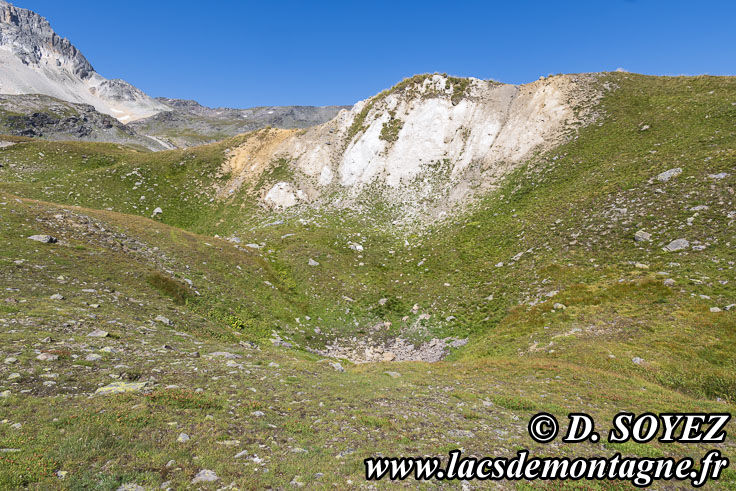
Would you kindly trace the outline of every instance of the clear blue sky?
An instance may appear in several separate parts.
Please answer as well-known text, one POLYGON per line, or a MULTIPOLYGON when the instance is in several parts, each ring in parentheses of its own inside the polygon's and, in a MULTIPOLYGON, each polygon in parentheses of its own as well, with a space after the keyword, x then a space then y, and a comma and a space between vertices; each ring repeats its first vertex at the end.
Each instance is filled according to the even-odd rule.
POLYGON ((125 79, 152 95, 195 99, 209 106, 304 105, 352 104, 417 73, 436 72, 493 79, 509 83, 524 83, 550 73, 625 70, 650 74, 736 74, 736 1, 587 0, 583 1, 399 1, 302 1, 76 0, 11 0, 15 5, 36 11, 48 19, 59 34, 70 39, 104 77, 125 79))

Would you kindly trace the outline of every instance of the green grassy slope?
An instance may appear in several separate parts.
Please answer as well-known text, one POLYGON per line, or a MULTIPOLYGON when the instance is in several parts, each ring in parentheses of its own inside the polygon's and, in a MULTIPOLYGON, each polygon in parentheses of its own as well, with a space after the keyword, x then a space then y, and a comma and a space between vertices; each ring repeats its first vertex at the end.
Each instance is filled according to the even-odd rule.
MULTIPOLYGON (((618 86, 601 101, 601 119, 567 144, 530 161, 469 210, 445 222, 412 233, 396 232, 375 216, 320 210, 276 217, 259 208, 248 187, 225 201, 211 200, 225 150, 239 140, 182 151, 149 154, 111 145, 27 142, 0 150, 3 285, 6 301, 0 308, 4 328, 0 354, 19 358, 19 365, 0 366, 0 391, 10 389, 13 397, 0 401, 9 421, 24 421, 20 433, 0 424, 0 448, 24 448, 1 459, 11 463, 0 482, 114 486, 133 480, 154 485, 169 479, 181 487, 201 468, 215 468, 224 485, 234 480, 245 487, 286 486, 294 479, 312 486, 361 484, 362 459, 373 454, 442 454, 450 443, 478 455, 511 453, 520 446, 534 446, 524 430, 530 414, 546 408, 561 417, 569 411, 588 410, 605 421, 618 411, 732 411, 736 389, 736 310, 723 310, 735 302, 736 224, 736 79, 719 77, 662 78, 610 73, 600 81, 618 86), (384 321, 392 322, 384 337, 470 336, 468 345, 440 364, 374 364, 338 372, 301 348, 353 336, 378 336, 369 327, 384 321), (119 364, 135 367, 134 379, 153 377, 154 396, 85 397, 113 374, 130 372, 119 364), (81 360, 95 347, 85 333, 99 326, 111 332, 123 354, 105 357, 97 371, 81 360), (86 448, 73 450, 82 430, 72 430, 68 418, 77 413, 97 431, 86 448), (240 367, 186 353, 219 351, 241 353, 240 367), (268 474, 253 460, 241 464, 232 457, 242 449, 268 458, 268 474), (61 359, 47 366, 35 360, 35 351, 50 348, 63 352, 61 359), (24 238, 33 233, 49 233, 62 239, 58 245, 40 245, 24 238), (298 349, 273 348, 266 341, 273 329, 298 349), (662 247, 680 237, 690 241, 687 250, 666 253, 662 247), (199 436, 188 447, 174 442, 182 427, 199 436), (471 430, 477 437, 460 441, 446 436, 447 429, 471 430), (159 313, 171 319, 180 336, 153 320, 159 313), (664 183, 655 176, 674 167, 683 172, 664 183), (60 377, 56 385, 43 385, 44 379, 45 367, 60 377), (69 469, 70 481, 60 481, 49 472, 69 469), (652 234, 651 241, 635 242, 638 229, 652 234), (165 211, 157 221, 148 219, 157 205, 165 211), (59 303, 48 298, 57 291, 68 297, 59 303), (240 440, 236 450, 217 441, 240 440), (212 237, 240 237, 239 245, 212 237), (365 251, 350 250, 349 242, 362 243, 365 251), (11 372, 23 373, 18 381, 5 381, 11 372), (325 475, 319 478, 309 466, 313 461, 325 475), (256 352, 245 341, 258 341, 262 350, 256 352), (384 374, 387 370, 402 372, 396 380, 384 374), (83 216, 103 225, 91 229, 83 216), (174 458, 178 472, 164 466, 174 458), (43 415, 60 414, 57 423, 43 415)), ((702 448, 652 444, 617 449, 629 455, 698 455, 702 448)), ((541 453, 612 454, 614 447, 590 445, 537 448, 541 453)), ((734 487, 736 475, 728 471, 723 481, 734 487)), ((733 459, 732 438, 721 449, 733 459)))
MULTIPOLYGON (((0 194, 2 258, 0 319, 2 356, 17 361, 0 365, 0 387, 11 395, 1 399, 0 448, 14 450, 1 455, 0 482, 1 487, 80 488, 116 489, 124 483, 185 488, 201 469, 214 470, 220 479, 211 489, 231 483, 243 488, 284 487, 295 481, 313 487, 355 488, 362 484, 362 459, 375 455, 444 455, 451 449, 462 448, 467 455, 510 455, 523 446, 540 455, 585 455, 602 454, 698 456, 706 450, 696 445, 535 444, 526 433, 526 420, 537 411, 550 411, 563 421, 568 411, 589 411, 604 429, 618 411, 733 411, 733 406, 705 396, 690 395, 647 380, 646 376, 595 366, 587 357, 568 360, 550 356, 506 356, 495 354, 452 362, 352 365, 342 362, 346 372, 337 371, 322 359, 301 350, 249 345, 252 333, 229 327, 225 321, 196 313, 199 303, 177 304, 179 290, 150 280, 156 277, 191 279, 202 297, 247 301, 253 293, 222 271, 228 265, 255 283, 267 276, 259 261, 225 243, 126 215, 40 203, 0 194), (116 381, 147 383, 144 393, 92 395, 97 388, 116 381), (55 232, 58 244, 39 244, 25 238, 32 232, 55 232), (97 328, 108 332, 107 338, 88 337, 97 328), (54 361, 36 360, 42 352, 57 355, 54 361), (191 438, 186 443, 176 441, 182 432, 191 438), (222 358, 218 352, 231 352, 235 359, 222 358), (64 295, 62 300, 50 299, 55 292, 64 295), (171 325, 155 319, 162 314, 171 325)), ((733 442, 720 446, 725 455, 734 457, 733 442)), ((736 475, 727 471, 723 481, 733 483, 736 475)), ((272 305, 289 300, 271 298, 272 305)))

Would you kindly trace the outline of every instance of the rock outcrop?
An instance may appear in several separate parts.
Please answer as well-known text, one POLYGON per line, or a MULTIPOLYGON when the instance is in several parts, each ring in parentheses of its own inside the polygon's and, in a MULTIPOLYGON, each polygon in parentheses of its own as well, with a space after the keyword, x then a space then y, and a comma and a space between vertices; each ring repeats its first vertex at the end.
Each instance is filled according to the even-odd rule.
POLYGON ((74 140, 118 143, 139 145, 154 150, 162 150, 168 148, 156 140, 138 134, 131 128, 109 115, 98 112, 93 106, 87 104, 68 102, 48 96, 36 94, 27 95, 0 95, 0 134, 57 140, 74 140))
POLYGON ((222 173, 232 175, 230 183, 223 187, 221 197, 230 196, 241 184, 255 182, 275 165, 285 165, 293 178, 289 181, 268 182, 260 192, 264 205, 280 209, 308 203, 360 209, 361 202, 384 200, 392 206, 399 205, 398 219, 410 219, 418 214, 440 217, 453 205, 490 188, 509 172, 537 151, 550 149, 575 134, 576 129, 595 118, 592 108, 600 94, 594 88, 595 75, 561 75, 518 86, 476 79, 464 79, 435 74, 417 76, 339 113, 333 120, 305 131, 264 130, 252 135, 242 144, 231 151, 222 173))

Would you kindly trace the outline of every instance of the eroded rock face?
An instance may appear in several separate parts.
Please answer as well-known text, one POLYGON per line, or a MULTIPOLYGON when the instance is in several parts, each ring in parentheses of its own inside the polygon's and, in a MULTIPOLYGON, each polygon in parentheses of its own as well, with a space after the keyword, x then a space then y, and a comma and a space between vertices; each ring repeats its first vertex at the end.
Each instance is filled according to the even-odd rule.
POLYGON ((437 74, 415 77, 341 112, 331 121, 305 131, 263 130, 232 150, 222 170, 233 177, 225 188, 230 194, 245 182, 251 182, 276 165, 287 165, 293 176, 288 181, 270 182, 262 192, 262 199, 268 207, 286 209, 303 203, 354 208, 360 195, 369 191, 392 204, 400 204, 402 218, 411 219, 418 214, 441 216, 449 207, 493 186, 501 178, 539 149, 548 149, 566 140, 564 133, 594 119, 592 112, 572 108, 592 107, 599 94, 593 83, 595 76, 557 76, 520 86, 473 79, 458 79, 437 74), (299 199, 298 190, 310 199, 299 199), (341 195, 334 200, 336 190, 341 195))

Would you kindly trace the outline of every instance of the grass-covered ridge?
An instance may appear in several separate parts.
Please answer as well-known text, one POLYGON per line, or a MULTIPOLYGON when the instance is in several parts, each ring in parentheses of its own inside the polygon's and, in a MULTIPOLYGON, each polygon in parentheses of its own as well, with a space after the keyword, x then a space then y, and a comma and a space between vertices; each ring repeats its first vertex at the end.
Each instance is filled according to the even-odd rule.
MULTIPOLYGON (((619 447, 595 445, 543 447, 530 441, 524 426, 533 412, 549 411, 563 419, 569 410, 593 413, 604 428, 617 411, 733 411, 736 388, 736 312, 724 308, 736 302, 736 196, 736 79, 724 77, 661 78, 609 73, 599 81, 616 87, 601 100, 599 120, 565 145, 529 161, 469 209, 415 233, 396 233, 379 212, 309 210, 299 214, 272 214, 260 208, 248 188, 225 199, 215 199, 222 159, 237 140, 183 151, 149 154, 117 146, 27 141, 0 150, 0 292, 0 356, 19 360, 0 367, 0 389, 12 392, 0 405, 9 423, 0 425, 0 448, 19 448, 19 452, 1 454, 0 483, 10 488, 26 485, 115 488, 124 483, 186 487, 200 468, 214 469, 225 485, 282 488, 294 481, 313 487, 360 487, 363 458, 374 455, 444 455, 452 446, 477 455, 509 455, 522 446, 541 454, 702 456, 703 447, 656 443, 619 447), (400 335, 420 342, 432 337, 469 337, 469 343, 441 363, 343 364, 343 373, 304 349, 351 337, 387 339, 400 335), (88 396, 100 385, 115 380, 149 380, 150 395, 88 396), (25 238, 38 232, 58 236, 59 244, 41 245, 25 238), (687 238, 690 247, 673 253, 663 250, 673 239, 687 238), (62 354, 58 361, 41 364, 35 357, 43 350, 62 354), (272 330, 293 348, 271 347, 272 330), (243 356, 230 360, 206 356, 219 350, 243 356), (663 182, 656 176, 675 167, 683 173, 663 182), (87 338, 96 327, 110 332, 109 338, 87 338), (634 241, 639 229, 651 233, 651 241, 634 241), (473 438, 449 436, 451 430, 472 431, 473 438), (182 431, 193 437, 187 445, 175 442, 182 431), (70 472, 65 481, 52 475, 59 470, 70 472), (160 217, 150 219, 155 206, 164 209, 160 217), (103 360, 86 361, 90 353, 100 353, 103 360), (171 320, 171 327, 155 319, 159 314, 171 320)), ((733 422, 721 452, 734 460, 733 422)), ((736 486, 736 475, 729 469, 721 480, 722 487, 736 486)), ((273 173, 288 172, 283 161, 273 173)))

